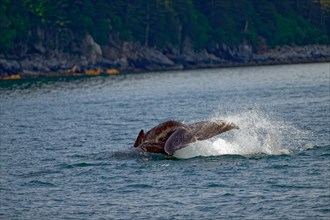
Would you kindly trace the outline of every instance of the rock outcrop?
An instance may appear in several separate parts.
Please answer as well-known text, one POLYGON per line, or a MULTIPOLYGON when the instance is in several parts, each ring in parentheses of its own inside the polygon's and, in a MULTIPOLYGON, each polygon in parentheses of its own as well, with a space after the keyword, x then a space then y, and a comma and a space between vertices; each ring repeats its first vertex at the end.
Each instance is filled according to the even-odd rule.
POLYGON ((5 78, 9 76, 18 74, 23 77, 55 75, 60 75, 83 74, 91 70, 98 70, 92 73, 127 72, 135 72, 197 68, 248 65, 271 64, 293 63, 316 62, 330 62, 330 45, 289 46, 284 46, 271 49, 258 50, 247 44, 241 44, 237 46, 218 45, 199 51, 187 48, 180 52, 178 49, 169 47, 162 49, 147 47, 138 43, 114 41, 107 45, 101 46, 95 42, 91 35, 87 35, 80 48, 81 54, 77 55, 47 52, 30 54, 24 57, 10 57, 0 54, 0 78, 5 78))
POLYGON ((94 41, 93 37, 89 34, 88 33, 83 41, 81 49, 81 54, 83 54, 83 57, 87 59, 88 63, 92 65, 96 64, 96 62, 102 59, 103 55, 102 51, 101 46, 94 41))

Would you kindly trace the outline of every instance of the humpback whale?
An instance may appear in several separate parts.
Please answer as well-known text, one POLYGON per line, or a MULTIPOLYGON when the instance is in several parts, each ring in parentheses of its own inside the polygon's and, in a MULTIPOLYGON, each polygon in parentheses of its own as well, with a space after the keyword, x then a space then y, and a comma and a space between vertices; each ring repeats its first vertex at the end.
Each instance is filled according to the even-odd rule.
POLYGON ((201 121, 190 124, 186 124, 173 120, 169 120, 158 125, 154 127, 145 133, 143 129, 139 132, 133 147, 141 149, 145 152, 165 154, 168 155, 173 155, 175 151, 176 151, 185 147, 189 144, 201 140, 205 140, 220 134, 233 129, 240 129, 235 124, 228 122, 220 120, 212 121, 201 121))

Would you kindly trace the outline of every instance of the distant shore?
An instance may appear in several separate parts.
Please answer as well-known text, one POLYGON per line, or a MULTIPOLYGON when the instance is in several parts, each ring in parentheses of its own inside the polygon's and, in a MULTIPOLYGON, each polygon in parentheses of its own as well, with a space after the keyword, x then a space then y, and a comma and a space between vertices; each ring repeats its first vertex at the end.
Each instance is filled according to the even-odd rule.
POLYGON ((180 53, 175 49, 159 50, 155 48, 150 48, 142 46, 138 44, 127 42, 102 48, 91 39, 89 45, 90 51, 84 55, 72 55, 60 53, 46 52, 33 54, 23 57, 19 57, 0 55, 0 80, 45 77, 75 76, 108 75, 131 72, 146 72, 206 68, 213 68, 245 66, 287 64, 325 62, 330 62, 330 45, 287 46, 278 47, 274 49, 267 48, 256 51, 249 45, 241 45, 234 47, 230 47, 226 45, 219 45, 210 49, 199 51, 190 50, 188 49, 180 53))

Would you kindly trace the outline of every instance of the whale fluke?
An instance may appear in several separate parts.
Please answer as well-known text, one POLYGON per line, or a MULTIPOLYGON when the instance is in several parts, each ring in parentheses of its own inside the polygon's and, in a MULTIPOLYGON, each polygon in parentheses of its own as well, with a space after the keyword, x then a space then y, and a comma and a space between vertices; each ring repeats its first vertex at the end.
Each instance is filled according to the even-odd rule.
POLYGON ((172 120, 161 123, 150 130, 145 134, 143 128, 140 132, 134 144, 134 147, 139 148, 146 152, 155 153, 160 153, 169 155, 173 155, 174 152, 187 146, 187 145, 196 141, 209 139, 224 132, 234 129, 240 129, 235 124, 223 121, 202 121, 187 125, 177 121, 172 120))

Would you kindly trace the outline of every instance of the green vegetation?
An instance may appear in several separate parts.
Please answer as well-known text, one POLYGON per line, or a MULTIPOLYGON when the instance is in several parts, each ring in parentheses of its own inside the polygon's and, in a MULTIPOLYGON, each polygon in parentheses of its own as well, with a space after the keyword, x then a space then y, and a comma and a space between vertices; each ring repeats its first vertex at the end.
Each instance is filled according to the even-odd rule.
POLYGON ((236 45, 245 42, 252 45, 256 48, 262 46, 324 44, 328 44, 330 33, 330 0, 241 0, 237 1, 225 0, 90 0, 2 0, 0 7, 0 54, 12 54, 21 56, 30 53, 34 53, 35 48, 41 47, 48 51, 59 52, 79 53, 79 46, 87 33, 91 34, 97 43, 104 45, 108 44, 111 40, 131 41, 138 42, 147 46, 165 49, 172 47, 182 49, 186 44, 190 44, 196 49, 211 47, 216 44, 236 45))

